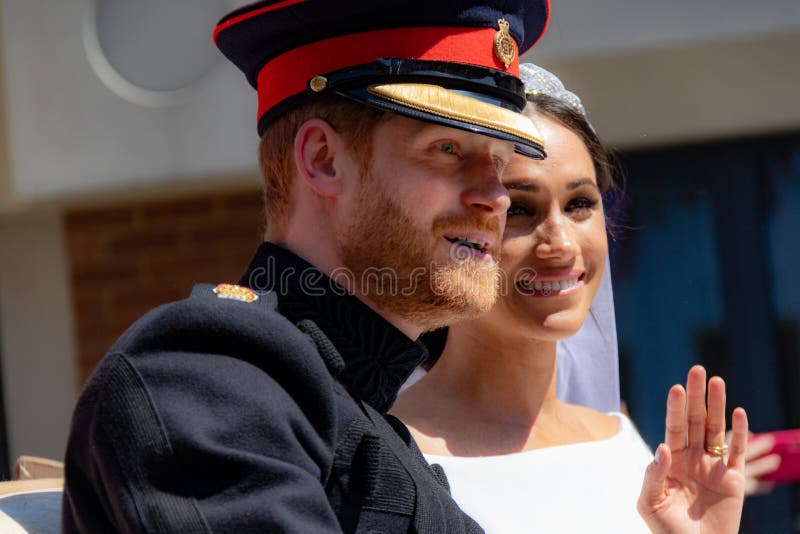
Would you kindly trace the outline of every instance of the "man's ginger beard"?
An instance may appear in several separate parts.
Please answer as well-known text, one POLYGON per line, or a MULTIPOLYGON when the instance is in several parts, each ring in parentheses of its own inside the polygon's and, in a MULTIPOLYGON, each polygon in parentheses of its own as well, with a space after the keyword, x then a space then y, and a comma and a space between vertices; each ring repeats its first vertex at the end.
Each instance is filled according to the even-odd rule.
POLYGON ((349 289, 367 299, 382 311, 386 311, 427 330, 433 330, 460 320, 473 318, 489 310, 497 299, 499 274, 496 261, 490 266, 471 260, 458 261, 460 247, 452 246, 449 259, 436 261, 434 257, 441 236, 445 234, 458 235, 458 230, 477 230, 493 236, 495 245, 499 245, 501 234, 498 219, 478 215, 458 217, 446 216, 435 219, 431 228, 421 228, 402 207, 387 195, 371 172, 366 172, 360 186, 356 205, 361 207, 339 238, 339 249, 343 264, 354 276, 351 281, 357 287, 349 289))

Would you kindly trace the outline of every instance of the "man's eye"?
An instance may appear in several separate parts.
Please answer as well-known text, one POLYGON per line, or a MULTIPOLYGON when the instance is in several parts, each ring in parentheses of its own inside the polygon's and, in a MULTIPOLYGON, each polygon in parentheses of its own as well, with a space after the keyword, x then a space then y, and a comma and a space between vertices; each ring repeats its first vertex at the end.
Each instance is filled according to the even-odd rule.
POLYGON ((445 142, 447 143, 440 143, 439 147, 441 151, 448 154, 457 155, 458 153, 455 143, 449 142, 445 142))

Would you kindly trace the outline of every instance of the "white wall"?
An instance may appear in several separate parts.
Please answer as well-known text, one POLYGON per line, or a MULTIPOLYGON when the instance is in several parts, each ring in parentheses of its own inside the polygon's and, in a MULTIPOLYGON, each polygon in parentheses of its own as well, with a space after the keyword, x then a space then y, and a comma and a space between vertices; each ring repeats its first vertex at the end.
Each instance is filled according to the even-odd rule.
POLYGON ((800 90, 800 0, 670 0, 553 0, 551 23, 544 38, 522 59, 543 65, 561 77, 567 87, 582 98, 590 119, 603 138, 617 147, 627 148, 699 141, 800 129, 800 106, 796 100, 800 90))
MULTIPOLYGON (((121 0, 2 0, 0 7, 0 45, 2 49, 6 87, 5 109, 9 126, 9 153, 12 182, 12 202, 61 198, 101 190, 115 196, 132 187, 162 187, 164 183, 203 182, 207 176, 248 171, 256 167, 255 94, 236 69, 215 50, 211 41, 211 30, 217 19, 231 7, 227 0, 170 0, 169 5, 180 9, 158 9, 165 4, 159 0, 136 0, 135 4, 121 0), (130 63, 137 59, 115 52, 126 72, 115 72, 95 46, 102 36, 94 34, 96 9, 102 5, 117 6, 121 14, 98 19, 101 24, 117 25, 121 16, 134 12, 126 20, 139 31, 140 62, 160 65, 160 70, 148 72, 150 79, 134 80, 147 86, 160 73, 166 78, 184 66, 179 50, 203 49, 196 62, 196 79, 179 90, 159 91, 129 83, 120 74, 132 75, 130 63), (152 42, 161 43, 162 53, 156 58, 152 42), (157 12, 167 19, 160 24, 152 24, 157 12), (190 12, 192 17, 182 16, 181 11, 190 12)), ((129 31, 112 33, 99 31, 108 39, 129 37, 129 31)), ((193 73, 183 73, 184 81, 193 73)))
POLYGON ((608 53, 572 58, 543 59, 541 64, 559 75, 567 87, 581 97, 591 121, 601 136, 612 145, 625 148, 692 142, 779 132, 800 130, 800 31, 669 47, 608 53))
POLYGON ((77 397, 77 381, 68 285, 59 216, 51 211, 0 217, 0 335, 2 363, 2 384, 6 415, 10 457, 12 462, 22 453, 61 459, 63 455, 72 408, 77 397))
POLYGON ((562 58, 577 58, 602 54, 697 44, 753 37, 763 35, 800 31, 800 3, 796 0, 600 0, 551 0, 551 20, 547 32, 535 49, 534 58, 541 61, 562 58))

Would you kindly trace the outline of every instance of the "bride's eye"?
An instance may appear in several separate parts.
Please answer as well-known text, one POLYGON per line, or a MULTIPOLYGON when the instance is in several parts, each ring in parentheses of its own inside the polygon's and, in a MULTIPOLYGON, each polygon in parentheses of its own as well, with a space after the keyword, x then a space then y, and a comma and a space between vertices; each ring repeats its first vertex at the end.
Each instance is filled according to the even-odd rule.
POLYGON ((578 197, 571 200, 567 205, 566 210, 570 212, 584 213, 589 211, 596 207, 599 203, 599 200, 591 198, 585 197, 578 197))
POLYGON ((530 207, 516 202, 512 202, 507 211, 507 217, 523 216, 532 215, 533 213, 530 207))

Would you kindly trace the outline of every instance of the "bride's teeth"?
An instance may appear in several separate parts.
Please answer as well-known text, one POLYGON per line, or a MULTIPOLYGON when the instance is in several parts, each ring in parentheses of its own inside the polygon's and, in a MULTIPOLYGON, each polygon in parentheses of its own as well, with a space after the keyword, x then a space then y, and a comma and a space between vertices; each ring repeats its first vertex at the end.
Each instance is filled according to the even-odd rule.
POLYGON ((577 279, 569 279, 571 280, 553 281, 544 282, 536 281, 529 281, 525 280, 521 282, 527 289, 534 289, 537 291, 557 292, 569 289, 577 285, 578 281, 577 279))

